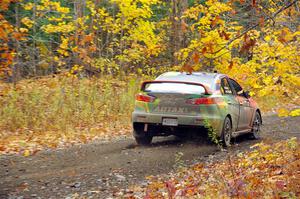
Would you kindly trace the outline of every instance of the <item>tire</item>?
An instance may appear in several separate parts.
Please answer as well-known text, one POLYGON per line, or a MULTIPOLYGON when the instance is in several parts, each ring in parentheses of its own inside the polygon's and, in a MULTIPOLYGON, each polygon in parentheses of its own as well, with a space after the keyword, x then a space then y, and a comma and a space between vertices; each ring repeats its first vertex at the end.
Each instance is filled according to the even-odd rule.
POLYGON ((148 136, 144 136, 146 137, 135 137, 135 139, 138 145, 146 146, 150 145, 152 141, 152 137, 148 136))
POLYGON ((258 111, 256 111, 252 126, 252 130, 250 134, 250 138, 253 139, 260 139, 260 132, 261 132, 260 128, 262 124, 262 120, 260 115, 258 111))
POLYGON ((151 144, 152 140, 153 137, 151 136, 144 135, 142 136, 135 137, 136 142, 138 145, 147 146, 151 144))
POLYGON ((224 121, 223 126, 222 132, 221 135, 221 142, 222 146, 227 147, 231 146, 232 130, 232 126, 230 118, 227 116, 224 121))

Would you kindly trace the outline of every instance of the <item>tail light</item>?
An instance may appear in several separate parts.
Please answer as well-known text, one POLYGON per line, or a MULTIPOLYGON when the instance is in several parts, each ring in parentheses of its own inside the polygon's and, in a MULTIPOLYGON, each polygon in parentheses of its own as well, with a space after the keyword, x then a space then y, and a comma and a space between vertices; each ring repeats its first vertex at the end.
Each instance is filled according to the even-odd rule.
POLYGON ((188 99, 186 102, 186 103, 196 105, 205 104, 209 105, 210 104, 217 104, 222 101, 220 98, 191 98, 193 99, 188 99))
POLYGON ((136 95, 136 99, 137 101, 150 102, 154 102, 155 98, 155 97, 139 93, 139 94, 136 95))

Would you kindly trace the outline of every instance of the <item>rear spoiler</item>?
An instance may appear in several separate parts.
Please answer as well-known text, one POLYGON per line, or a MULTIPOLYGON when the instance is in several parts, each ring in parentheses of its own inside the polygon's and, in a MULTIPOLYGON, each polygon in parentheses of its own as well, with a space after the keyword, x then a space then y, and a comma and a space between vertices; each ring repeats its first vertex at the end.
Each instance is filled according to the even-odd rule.
POLYGON ((141 90, 144 91, 145 91, 145 89, 146 85, 152 83, 150 84, 155 83, 175 83, 182 84, 195 85, 203 87, 205 91, 205 94, 212 94, 212 93, 208 87, 203 84, 199 83, 192 82, 180 81, 176 81, 160 80, 156 80, 152 81, 144 81, 141 86, 141 90))

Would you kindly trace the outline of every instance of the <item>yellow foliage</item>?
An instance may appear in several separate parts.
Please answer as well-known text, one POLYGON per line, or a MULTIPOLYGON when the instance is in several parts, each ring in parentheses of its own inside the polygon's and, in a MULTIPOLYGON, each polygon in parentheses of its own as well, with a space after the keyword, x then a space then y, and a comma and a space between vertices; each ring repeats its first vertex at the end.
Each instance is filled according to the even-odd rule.
POLYGON ((78 75, 84 68, 84 66, 74 65, 71 69, 67 74, 67 77, 78 77, 78 75))
MULTIPOLYGON (((300 47, 299 31, 292 31, 291 29, 266 25, 262 30, 250 30, 241 37, 235 38, 243 31, 243 27, 236 22, 225 23, 224 18, 228 17, 227 12, 232 11, 232 7, 227 3, 214 0, 207 0, 204 5, 199 4, 190 8, 185 11, 183 18, 187 20, 191 20, 195 21, 192 25, 191 31, 197 36, 191 40, 187 48, 180 49, 177 55, 183 65, 191 65, 194 70, 210 70, 217 69, 219 72, 227 74, 239 80, 246 90, 250 90, 252 95, 257 98, 263 98, 271 96, 279 101, 283 104, 287 103, 294 104, 299 104, 300 88, 300 77, 298 72, 300 68, 300 62, 299 45, 300 47), (196 62, 192 60, 192 56, 196 52, 200 61, 196 62), (245 59, 245 55, 251 55, 250 59, 245 59), (260 39, 263 34, 264 39, 260 39)), ((287 116, 289 111, 280 110, 280 115, 287 116)), ((283 13, 278 16, 282 21, 286 20, 283 13)))
POLYGON ((65 50, 69 48, 68 47, 69 39, 66 37, 61 37, 61 42, 63 43, 60 44, 60 48, 65 50))
POLYGON ((29 30, 26 28, 21 28, 19 29, 21 33, 27 33, 29 30))
POLYGON ((289 114, 288 110, 287 110, 283 108, 280 109, 276 112, 278 112, 278 116, 283 117, 287 117, 289 114))
POLYGON ((26 149, 23 154, 24 157, 26 157, 30 156, 30 151, 26 149))
POLYGON ((30 19, 27 17, 23 17, 25 18, 21 19, 21 22, 26 26, 29 28, 31 28, 34 24, 34 22, 30 19))
POLYGON ((69 48, 68 44, 69 46, 69 38, 65 37, 61 37, 61 43, 59 47, 59 49, 57 49, 57 52, 64 56, 69 56, 68 50, 69 48))
POLYGON ((58 25, 49 24, 42 26, 42 29, 47 33, 69 33, 74 31, 75 30, 75 26, 74 26, 73 22, 65 23, 67 22, 61 22, 59 23, 58 24, 58 25))
POLYGON ((24 5, 23 4, 23 8, 26 10, 32 10, 34 5, 33 3, 28 3, 24 5))
MULTIPOLYGON (((299 103, 300 87, 299 67, 300 59, 299 49, 300 43, 300 27, 296 28, 296 24, 291 28, 281 26, 288 20, 296 20, 299 13, 293 6, 277 14, 275 22, 272 26, 263 17, 260 25, 244 33, 245 29, 244 24, 236 20, 234 1, 207 0, 202 3, 194 1, 194 5, 189 4, 187 10, 177 10, 173 17, 176 22, 184 22, 181 27, 172 27, 172 21, 169 15, 173 12, 166 1, 156 0, 108 0, 102 8, 103 3, 96 5, 94 0, 86 0, 84 4, 78 5, 83 12, 75 13, 76 9, 71 8, 70 4, 55 0, 42 0, 34 2, 23 1, 22 6, 26 11, 24 17, 32 10, 36 12, 35 22, 29 17, 25 17, 20 20, 24 26, 18 28, 19 33, 33 33, 31 29, 34 25, 36 31, 40 31, 52 40, 57 40, 51 46, 57 49, 52 49, 55 53, 53 62, 61 66, 67 63, 73 63, 65 58, 71 58, 70 53, 82 61, 84 66, 96 63, 100 66, 101 70, 110 73, 118 73, 123 70, 137 70, 151 74, 160 67, 154 66, 157 60, 151 58, 158 57, 168 61, 171 50, 167 48, 173 44, 170 33, 178 31, 178 36, 184 40, 177 46, 187 45, 179 50, 175 43, 173 48, 178 50, 175 54, 180 62, 175 64, 196 70, 217 70, 238 79, 246 90, 250 90, 253 97, 264 98, 271 96, 281 102, 295 104, 299 103), (153 8, 160 9, 161 7, 166 8, 168 14, 156 15, 157 11, 153 12, 153 8), (94 61, 92 57, 96 55, 102 57, 94 61)), ((267 1, 269 5, 267 12, 276 12, 274 2, 267 1)), ((262 4, 257 2, 257 14, 263 10, 262 4)), ((14 52, 3 58, 13 60, 14 52)), ((5 29, 15 28, 6 26, 0 33, 5 36, 5 29)), ((179 0, 176 6, 180 6, 179 0)), ((162 62, 162 66, 168 65, 162 62)))
POLYGON ((293 110, 288 114, 293 117, 297 117, 300 116, 300 109, 299 108, 297 109, 293 110))

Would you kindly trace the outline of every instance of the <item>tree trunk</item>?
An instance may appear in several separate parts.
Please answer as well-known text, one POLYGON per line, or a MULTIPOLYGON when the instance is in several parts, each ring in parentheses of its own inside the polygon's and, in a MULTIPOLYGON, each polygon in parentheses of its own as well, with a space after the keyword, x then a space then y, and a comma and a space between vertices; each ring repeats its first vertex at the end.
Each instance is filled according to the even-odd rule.
POLYGON ((181 18, 184 12, 188 7, 188 1, 186 0, 171 0, 171 6, 172 10, 170 14, 171 27, 170 34, 170 44, 171 60, 171 64, 174 65, 178 65, 178 60, 175 55, 176 52, 184 46, 185 40, 182 25, 185 22, 181 18))
POLYGON ((33 53, 31 57, 32 57, 32 63, 33 75, 36 76, 37 74, 37 60, 36 60, 38 56, 37 54, 36 37, 37 34, 35 33, 37 32, 36 27, 36 14, 37 2, 38 1, 34 0, 33 13, 33 23, 34 21, 33 28, 33 44, 32 49, 33 49, 32 51, 33 53))
MULTIPOLYGON (((13 64, 12 71, 12 80, 15 87, 17 82, 20 78, 20 70, 19 66, 20 62, 19 56, 20 50, 20 44, 18 40, 15 40, 15 47, 16 53, 15 60, 13 64)), ((15 26, 18 31, 20 27, 19 9, 19 4, 16 4, 15 7, 15 18, 16 22, 15 26)))

